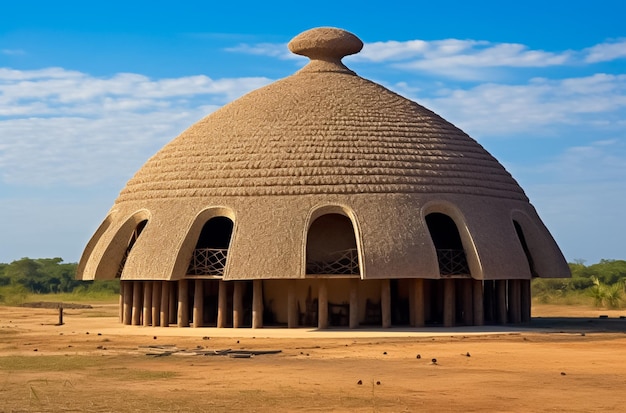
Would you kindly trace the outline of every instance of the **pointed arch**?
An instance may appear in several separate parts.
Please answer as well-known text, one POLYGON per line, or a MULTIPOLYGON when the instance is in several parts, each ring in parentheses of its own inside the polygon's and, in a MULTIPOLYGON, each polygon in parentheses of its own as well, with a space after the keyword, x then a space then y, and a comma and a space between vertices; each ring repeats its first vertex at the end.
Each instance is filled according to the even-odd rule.
POLYGON ((459 232, 453 219, 443 213, 433 212, 425 216, 426 223, 437 253, 440 275, 444 276, 461 275, 469 275, 470 271, 466 256, 460 236, 459 232))
POLYGON ((346 207, 337 205, 326 205, 313 210, 309 217, 304 238, 305 242, 303 252, 305 275, 357 275, 362 278, 364 274, 360 234, 358 222, 353 211, 346 207))
POLYGON ((96 247, 100 241, 102 237, 110 227, 113 220, 112 217, 112 213, 109 213, 100 225, 96 231, 87 244, 80 259, 79 263, 77 267, 77 279, 86 279, 86 270, 88 263, 92 257, 93 252, 96 247))
POLYGON ((200 277, 224 277, 228 269, 228 254, 236 230, 235 225, 235 215, 233 211, 224 207, 215 207, 201 211, 196 217, 190 228, 177 259, 177 265, 184 263, 185 267, 184 271, 185 275, 200 277))
POLYGON ((97 279, 107 279, 122 278, 125 264, 128 258, 139 239, 140 234, 145 229, 151 218, 151 213, 147 210, 140 210, 131 214, 117 230, 117 231, 110 241, 100 260, 96 273, 97 279))
POLYGON ((129 240, 125 251, 121 261, 119 267, 118 271, 115 278, 121 278, 124 268, 126 262, 130 253, 142 232, 145 228, 148 222, 147 218, 142 220, 138 222, 133 230, 129 240))
POLYGON ((426 204, 422 209, 423 220, 430 234, 434 249, 437 255, 440 276, 470 276, 477 279, 483 279, 482 269, 475 245, 464 218, 459 209, 448 201, 439 201, 426 204))

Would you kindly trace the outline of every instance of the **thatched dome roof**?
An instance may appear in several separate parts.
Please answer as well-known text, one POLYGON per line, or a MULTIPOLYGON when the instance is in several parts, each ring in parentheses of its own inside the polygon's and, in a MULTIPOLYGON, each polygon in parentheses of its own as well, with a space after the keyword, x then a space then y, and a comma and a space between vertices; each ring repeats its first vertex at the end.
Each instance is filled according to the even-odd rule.
POLYGON ((247 94, 202 119, 164 147, 139 170, 122 191, 105 223, 91 241, 81 261, 82 277, 91 278, 99 272, 110 278, 114 264, 108 264, 125 244, 129 229, 145 218, 149 221, 145 232, 129 257, 123 277, 173 279, 182 278, 199 229, 207 218, 197 219, 207 208, 232 218, 235 224, 226 278, 302 277, 304 273, 303 242, 315 208, 332 207, 350 217, 358 231, 364 278, 423 276, 437 278, 436 257, 423 220, 429 210, 451 215, 473 254, 468 258, 474 278, 530 278, 530 271, 512 267, 529 267, 512 220, 523 226, 533 257, 545 276, 565 276, 564 259, 518 184, 497 160, 468 135, 433 112, 373 82, 361 78, 342 64, 341 57, 361 51, 362 42, 350 33, 334 28, 317 28, 300 34, 288 44, 292 52, 310 57, 311 62, 295 74, 247 94), (271 257, 263 243, 272 243, 271 257))
POLYGON ((308 54, 313 60, 309 65, 294 75, 252 92, 232 102, 194 125, 150 159, 123 190, 118 202, 141 199, 216 196, 238 196, 373 193, 451 193, 481 195, 508 199, 527 200, 521 188, 499 162, 464 132, 431 111, 375 83, 359 77, 339 62, 344 53, 356 53, 362 44, 357 38, 336 29, 316 29, 297 36, 289 45, 295 53, 308 54))

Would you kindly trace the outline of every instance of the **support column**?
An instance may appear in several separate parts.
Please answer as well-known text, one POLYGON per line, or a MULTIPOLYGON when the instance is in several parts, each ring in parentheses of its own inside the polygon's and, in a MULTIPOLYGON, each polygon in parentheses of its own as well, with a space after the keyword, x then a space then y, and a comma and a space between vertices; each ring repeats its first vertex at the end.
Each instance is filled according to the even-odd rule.
POLYGON ((318 329, 327 329, 329 325, 328 306, 328 296, 327 279, 320 279, 318 287, 318 329))
POLYGON ((359 326, 359 322, 358 289, 360 280, 355 278, 350 280, 350 297, 349 320, 349 328, 355 329, 359 326))
POLYGON ((160 317, 160 327, 169 327, 169 308, 170 290, 170 286, 168 281, 161 281, 161 294, 160 317))
POLYGON ((122 324, 124 323, 124 296, 125 282, 124 282, 120 280, 119 283, 120 290, 118 303, 119 305, 118 311, 119 319, 119 323, 122 324))
POLYGON ((178 280, 178 308, 177 321, 178 327, 189 327, 189 306, 188 299, 189 295, 188 286, 188 280, 184 279, 178 280))
POLYGON ((434 283, 438 282, 437 280, 425 279, 422 281, 423 285, 424 311, 424 320, 433 320, 432 307, 432 303, 431 299, 433 298, 433 291, 437 291, 434 287, 434 283))
POLYGON ((495 282, 492 280, 484 280, 483 284, 484 306, 485 312, 484 316, 487 321, 493 323, 497 320, 495 308, 495 301, 496 303, 495 294, 495 282))
POLYGON ((146 327, 152 325, 152 289, 153 281, 145 281, 143 287, 143 326, 146 327))
POLYGON ((161 281, 153 281, 152 284, 153 285, 152 290, 152 326, 160 326, 160 314, 161 292, 161 281))
POLYGON ((134 281, 133 284, 132 312, 132 325, 136 326, 141 325, 142 297, 143 292, 141 288, 142 284, 140 281, 134 281))
POLYGON ((463 321, 464 325, 469 326, 473 325, 474 314, 473 299, 473 279, 469 278, 459 280, 462 288, 463 317, 463 321))
POLYGON ((263 328, 263 310, 264 312, 263 304, 263 297, 262 280, 253 280, 253 291, 252 314, 252 328, 263 328))
POLYGON ((131 325, 132 319, 132 312, 133 290, 133 286, 131 281, 124 281, 125 286, 124 287, 124 292, 123 315, 123 325, 131 325))
POLYGON ((225 328, 227 320, 227 286, 225 281, 219 279, 218 284, 218 305, 217 324, 217 328, 225 328))
POLYGON ((203 308, 204 306, 203 301, 204 295, 203 280, 198 279, 195 280, 194 293, 193 316, 193 328, 203 327, 203 308))
POLYGON ((531 308, 532 304, 531 289, 531 280, 520 280, 521 284, 521 312, 522 322, 526 323, 531 321, 531 308))
POLYGON ((177 288, 177 282, 169 282, 169 314, 168 318, 170 324, 177 324, 177 306, 178 302, 177 291, 176 286, 177 288))
POLYGON ((416 323, 415 320, 415 298, 414 300, 415 294, 415 279, 410 279, 408 285, 408 303, 409 309, 408 307, 409 317, 409 326, 414 328, 416 323))
POLYGON ((391 328, 391 296, 390 279, 382 279, 381 282, 381 303, 382 325, 383 328, 391 328))
POLYGON ((472 279, 473 306, 473 325, 478 326, 484 325, 484 313, 483 290, 483 282, 480 280, 472 279))
POLYGON ((507 296, 506 291, 506 280, 496 280, 495 283, 496 307, 496 317, 497 323, 502 325, 507 323, 507 305, 506 300, 507 296))
POLYGON ((418 278, 413 280, 412 294, 410 298, 413 304, 411 306, 413 313, 413 327, 423 327, 425 324, 425 311, 424 288, 424 279, 418 278))
POLYGON ((233 328, 241 328, 243 321, 243 288, 244 286, 243 281, 234 281, 233 302, 233 328))
POLYGON ((517 324, 521 323, 521 285, 520 280, 516 279, 508 280, 508 285, 509 309, 509 319, 511 323, 517 324))
POLYGON ((443 309, 443 327, 451 327, 455 325, 455 279, 444 279, 443 282, 444 286, 443 309))
POLYGON ((298 327, 297 301, 296 292, 296 280, 288 280, 288 295, 287 304, 288 328, 294 328, 298 327))

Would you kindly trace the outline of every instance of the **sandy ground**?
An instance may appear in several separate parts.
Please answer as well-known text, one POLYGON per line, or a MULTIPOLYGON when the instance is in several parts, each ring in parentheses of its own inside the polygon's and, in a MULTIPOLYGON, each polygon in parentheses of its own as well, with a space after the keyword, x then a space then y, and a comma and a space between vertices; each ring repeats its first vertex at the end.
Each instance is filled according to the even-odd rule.
POLYGON ((172 411, 224 412, 229 411, 272 412, 282 411, 409 412, 419 411, 578 412, 618 411, 626 410, 626 317, 626 311, 602 311, 577 307, 534 306, 532 323, 523 326, 402 329, 317 330, 311 329, 261 329, 163 328, 119 326, 114 305, 94 305, 93 309, 64 310, 64 325, 58 326, 58 311, 49 309, 0 307, 0 412, 127 412, 172 411), (224 349, 239 350, 282 350, 276 354, 257 355, 250 358, 234 358, 224 355, 196 355, 224 349), (187 350, 166 356, 154 356, 158 349, 187 350))

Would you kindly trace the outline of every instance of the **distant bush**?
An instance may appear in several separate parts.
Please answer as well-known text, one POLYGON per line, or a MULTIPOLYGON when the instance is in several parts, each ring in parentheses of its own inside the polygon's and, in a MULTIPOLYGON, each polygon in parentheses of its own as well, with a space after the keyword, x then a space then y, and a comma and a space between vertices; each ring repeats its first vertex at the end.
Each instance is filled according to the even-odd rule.
POLYGON ((101 299, 107 299, 119 294, 119 280, 101 281, 84 281, 76 279, 77 263, 64 263, 61 258, 49 258, 39 259, 23 258, 8 264, 0 263, 0 303, 7 305, 21 304, 32 295, 52 294, 62 296, 73 296, 77 301, 82 298, 101 299))
POLYGON ((28 290, 24 286, 20 285, 5 285, 0 287, 0 303, 3 304, 13 306, 23 304, 26 300, 29 294, 28 290))
POLYGON ((599 263, 588 266, 581 262, 569 263, 573 278, 565 279, 546 279, 538 278, 532 281, 532 292, 534 299, 541 303, 570 304, 588 304, 599 308, 616 309, 623 308, 626 304, 625 294, 626 278, 626 260, 607 260, 603 259, 599 263))

